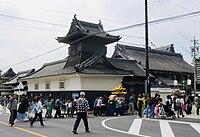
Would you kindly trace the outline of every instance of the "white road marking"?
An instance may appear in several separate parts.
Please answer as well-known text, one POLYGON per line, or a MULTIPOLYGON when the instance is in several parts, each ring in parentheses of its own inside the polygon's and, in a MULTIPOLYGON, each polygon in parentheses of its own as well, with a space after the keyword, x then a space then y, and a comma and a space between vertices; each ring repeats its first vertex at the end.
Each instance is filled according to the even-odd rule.
MULTIPOLYGON (((174 120, 169 120, 155 119, 143 119, 145 120, 154 121, 158 121, 159 122, 160 121, 173 123, 182 124, 196 124, 192 122, 176 121, 174 120)), ((195 123, 198 124, 200 123, 195 123)))
POLYGON ((107 126, 106 123, 107 121, 120 118, 124 118, 129 117, 130 119, 130 116, 126 116, 122 117, 114 117, 103 120, 101 124, 102 124, 102 126, 110 130, 118 132, 127 134, 134 135, 142 137, 151 137, 146 135, 141 135, 139 134, 142 122, 142 120, 156 121, 159 122, 160 126, 161 132, 162 137, 175 137, 175 136, 169 124, 169 123, 186 124, 190 125, 192 127, 199 133, 200 133, 200 124, 198 123, 186 122, 170 120, 153 119, 148 119, 144 118, 140 119, 135 119, 132 124, 128 132, 112 128, 107 126))
POLYGON ((160 126, 161 132, 162 137, 175 137, 175 136, 168 122, 166 121, 161 121, 159 122, 160 126))
POLYGON ((132 134, 139 135, 140 130, 142 122, 142 119, 134 119, 134 120, 128 132, 128 133, 132 134))
POLYGON ((200 135, 200 124, 190 124, 190 126, 192 126, 200 135))
POLYGON ((142 135, 131 133, 124 131, 112 128, 107 126, 106 123, 107 121, 120 118, 125 118, 123 117, 113 117, 111 118, 110 118, 103 120, 101 124, 102 124, 102 126, 110 130, 118 132, 127 134, 134 135, 141 137, 149 137, 151 136, 142 135))

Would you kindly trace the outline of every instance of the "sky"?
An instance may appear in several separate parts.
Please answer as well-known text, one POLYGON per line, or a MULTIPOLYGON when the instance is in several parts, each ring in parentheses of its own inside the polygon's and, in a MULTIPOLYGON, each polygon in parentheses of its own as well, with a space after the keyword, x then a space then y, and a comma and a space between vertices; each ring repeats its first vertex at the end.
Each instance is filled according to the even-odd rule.
MULTIPOLYGON (((36 70, 42 67, 44 63, 46 63, 63 59, 68 56, 68 45, 56 42, 56 37, 66 36, 75 13, 78 19, 98 24, 100 19, 105 31, 123 27, 140 23, 144 23, 144 0, 55 0, 0 0, 0 69, 5 72, 11 67, 16 72, 27 70, 35 68, 36 70)), ((149 25, 149 38, 150 42, 149 45, 152 49, 171 44, 174 44, 175 51, 182 54, 184 59, 190 64, 192 63, 191 48, 193 45, 194 36, 196 40, 200 39, 200 34, 199 30, 200 26, 200 14, 192 17, 187 17, 173 21, 165 22, 149 25)), ((200 0, 148 0, 148 7, 149 21, 176 16, 193 12, 199 11, 200 4, 200 0)), ((128 29, 109 33, 115 35, 119 35, 123 38, 118 42, 120 43, 134 46, 145 47, 145 32, 144 27, 136 27, 128 29)), ((107 55, 109 58, 113 54, 116 43, 107 45, 107 55)))

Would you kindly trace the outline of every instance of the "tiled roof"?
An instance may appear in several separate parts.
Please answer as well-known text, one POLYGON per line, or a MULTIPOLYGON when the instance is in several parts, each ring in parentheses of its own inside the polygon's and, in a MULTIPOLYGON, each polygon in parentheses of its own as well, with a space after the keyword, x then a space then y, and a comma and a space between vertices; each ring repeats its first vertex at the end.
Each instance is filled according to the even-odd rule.
POLYGON ((175 53, 175 51, 173 45, 174 44, 172 44, 164 46, 160 47, 154 49, 157 50, 168 52, 172 52, 175 53))
POLYGON ((111 35, 107 33, 103 30, 103 26, 102 26, 101 22, 97 24, 92 23, 79 20, 78 20, 75 15, 71 25, 70 29, 67 35, 63 37, 58 37, 57 39, 59 42, 68 43, 68 44, 78 39, 82 38, 86 36, 91 37, 93 37, 93 39, 97 38, 98 39, 104 39, 105 44, 107 44, 118 41, 118 40, 122 37, 118 36, 111 35))
POLYGON ((133 71, 131 72, 135 75, 133 76, 145 76, 146 74, 145 70, 137 63, 135 62, 137 61, 131 60, 118 59, 108 58, 109 61, 117 68, 128 71, 133 71))
POLYGON ((9 77, 10 78, 15 76, 16 74, 11 67, 9 70, 2 75, 2 77, 9 77))
POLYGON ((8 82, 4 83, 5 85, 18 83, 20 78, 21 78, 31 75, 35 70, 36 69, 32 69, 30 70, 22 71, 17 73, 14 77, 9 80, 8 82))
POLYGON ((145 76, 145 72, 143 68, 136 63, 135 61, 131 60, 118 59, 106 58, 104 53, 100 54, 101 53, 91 56, 91 57, 80 64, 78 64, 75 66, 70 66, 66 65, 68 58, 54 62, 48 63, 43 65, 43 67, 34 73, 32 75, 25 78, 26 79, 38 78, 45 77, 60 75, 67 75, 75 73, 84 74, 90 74, 103 75, 101 74, 110 75, 126 75, 145 76))
MULTIPOLYGON (((149 49, 149 68, 152 70, 158 70, 165 71, 178 72, 193 73, 193 68, 191 65, 184 61, 184 60, 181 54, 170 52, 161 51, 159 50, 149 49)), ((143 48, 131 46, 117 44, 115 50, 114 55, 113 53, 113 58, 118 58, 119 56, 125 59, 135 60, 143 66, 144 69, 145 67, 145 59, 146 61, 145 54, 145 48, 143 48)))
POLYGON ((31 75, 25 78, 25 79, 38 78, 52 76, 59 75, 68 74, 75 73, 75 69, 71 67, 64 68, 66 61, 66 59, 62 59, 64 60, 59 60, 57 61, 44 64, 43 67, 42 67, 34 73, 31 75))

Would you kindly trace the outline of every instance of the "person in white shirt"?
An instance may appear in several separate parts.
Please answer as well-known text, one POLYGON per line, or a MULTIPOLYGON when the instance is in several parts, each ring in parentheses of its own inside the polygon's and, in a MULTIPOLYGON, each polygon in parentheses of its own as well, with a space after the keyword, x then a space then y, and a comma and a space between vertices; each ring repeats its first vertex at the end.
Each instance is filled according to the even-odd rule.
POLYGON ((42 107, 41 97, 35 97, 34 102, 35 100, 35 105, 33 109, 35 113, 35 115, 30 124, 31 128, 32 127, 37 118, 38 117, 39 117, 41 126, 44 126, 42 116, 42 109, 43 105, 42 107))

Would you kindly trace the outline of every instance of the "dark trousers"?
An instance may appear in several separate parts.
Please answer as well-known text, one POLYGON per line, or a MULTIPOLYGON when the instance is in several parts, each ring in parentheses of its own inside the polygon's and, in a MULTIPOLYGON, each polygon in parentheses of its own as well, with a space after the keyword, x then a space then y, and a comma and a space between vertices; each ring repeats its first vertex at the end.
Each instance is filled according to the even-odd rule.
POLYGON ((97 111, 97 115, 101 116, 102 114, 102 112, 101 107, 98 106, 96 107, 97 111))
POLYGON ((141 119, 142 115, 142 109, 138 109, 138 115, 141 119))
POLYGON ((199 110, 200 108, 196 108, 196 112, 198 116, 199 114, 199 110))
POLYGON ((31 125, 33 125, 37 118, 38 117, 39 117, 40 123, 42 126, 43 124, 42 113, 41 112, 39 113, 35 113, 35 116, 32 120, 30 124, 31 125))
POLYGON ((85 131, 89 131, 89 129, 87 117, 87 113, 85 112, 78 112, 77 114, 77 118, 75 122, 73 130, 76 131, 78 127, 81 120, 81 118, 84 122, 85 127, 85 131))
POLYGON ((60 107, 55 107, 56 112, 54 118, 57 118, 57 114, 58 115, 60 119, 61 117, 61 112, 60 107))
POLYGON ((16 118, 17 114, 17 110, 10 110, 10 113, 9 124, 14 125, 14 122, 16 118))
POLYGON ((118 108, 116 108, 116 115, 117 117, 120 113, 120 107, 118 108))

